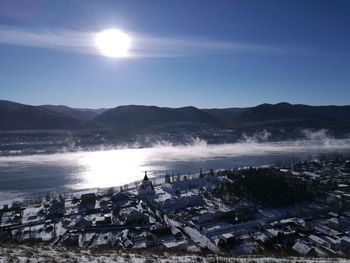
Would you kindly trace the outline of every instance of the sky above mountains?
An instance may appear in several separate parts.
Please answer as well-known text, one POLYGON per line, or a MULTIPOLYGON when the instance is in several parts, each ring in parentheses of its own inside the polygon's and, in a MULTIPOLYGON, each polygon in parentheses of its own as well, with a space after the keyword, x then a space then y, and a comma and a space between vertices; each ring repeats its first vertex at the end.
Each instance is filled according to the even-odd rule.
POLYGON ((0 5, 0 98, 31 104, 63 104, 75 107, 111 107, 128 104, 142 104, 177 107, 187 105, 193 105, 201 108, 210 107, 239 107, 256 105, 264 102, 273 103, 284 101, 316 105, 335 104, 340 105, 349 104, 350 90, 350 1, 342 1, 213 1, 202 0, 168 1, 139 0, 135 1, 97 1, 1 0, 0 5), (97 32, 112 28, 121 30, 131 37, 130 57, 112 58, 103 56, 95 45, 94 37, 97 32))

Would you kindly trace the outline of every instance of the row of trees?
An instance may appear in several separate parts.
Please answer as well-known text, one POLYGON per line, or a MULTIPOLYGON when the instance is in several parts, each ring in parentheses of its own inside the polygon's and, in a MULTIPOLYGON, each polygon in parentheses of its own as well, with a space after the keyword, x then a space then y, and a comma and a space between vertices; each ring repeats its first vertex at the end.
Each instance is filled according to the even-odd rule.
POLYGON ((225 174, 234 182, 221 185, 215 191, 216 195, 226 201, 233 201, 239 199, 248 200, 267 207, 280 207, 292 205, 296 203, 311 200, 318 192, 318 185, 311 185, 290 174, 280 172, 279 170, 271 168, 259 168, 257 169, 252 168, 236 171, 229 170, 225 174))

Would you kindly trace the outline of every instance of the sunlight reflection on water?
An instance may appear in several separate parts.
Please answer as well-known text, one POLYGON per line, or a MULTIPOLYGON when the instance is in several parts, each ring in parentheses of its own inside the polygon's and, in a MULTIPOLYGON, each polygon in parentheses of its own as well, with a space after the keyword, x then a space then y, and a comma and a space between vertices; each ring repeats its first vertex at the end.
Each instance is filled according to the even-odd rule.
POLYGON ((144 171, 149 171, 150 177, 164 175, 165 171, 177 173, 193 173, 198 172, 200 168, 206 169, 211 168, 217 169, 222 168, 230 168, 240 166, 272 164, 277 160, 294 157, 305 158, 309 155, 336 151, 341 152, 350 150, 350 140, 329 140, 327 141, 308 141, 269 143, 242 143, 215 145, 208 145, 202 142, 192 145, 182 146, 160 145, 151 148, 131 149, 121 149, 101 151, 52 154, 10 157, 0 157, 0 190, 27 191, 41 191, 67 189, 79 189, 116 186, 123 185, 143 178, 144 171))

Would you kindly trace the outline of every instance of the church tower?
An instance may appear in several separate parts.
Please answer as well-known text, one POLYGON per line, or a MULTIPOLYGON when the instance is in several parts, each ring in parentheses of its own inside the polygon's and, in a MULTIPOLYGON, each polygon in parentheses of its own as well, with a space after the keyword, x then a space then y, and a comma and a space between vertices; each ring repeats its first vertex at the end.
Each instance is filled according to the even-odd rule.
POLYGON ((138 190, 138 195, 142 197, 149 197, 154 195, 155 193, 154 187, 152 183, 149 179, 147 175, 147 171, 145 171, 145 175, 143 180, 138 190))

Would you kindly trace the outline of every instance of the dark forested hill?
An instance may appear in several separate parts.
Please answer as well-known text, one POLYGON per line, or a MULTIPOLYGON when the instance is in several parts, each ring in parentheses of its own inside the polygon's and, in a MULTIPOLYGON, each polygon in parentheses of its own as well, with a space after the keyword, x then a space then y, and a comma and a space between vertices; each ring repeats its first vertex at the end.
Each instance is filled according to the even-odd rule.
POLYGON ((41 106, 33 106, 7 101, 0 101, 0 130, 50 129, 82 129, 95 128, 137 133, 147 130, 153 130, 162 131, 171 129, 176 132, 178 128, 180 131, 208 129, 232 129, 242 131, 252 131, 264 129, 298 129, 309 128, 318 129, 322 128, 338 130, 349 133, 350 129, 350 106, 311 106, 298 104, 294 105, 288 103, 270 104, 262 104, 255 107, 243 108, 209 109, 200 109, 193 107, 172 108, 164 107, 133 105, 121 106, 111 109, 78 109, 62 106, 45 105, 41 106))
POLYGON ((126 106, 121 106, 108 110, 97 117, 93 120, 94 124, 104 127, 115 128, 115 129, 127 132, 135 132, 154 127, 162 128, 163 127, 175 126, 180 127, 203 126, 219 128, 224 126, 223 122, 214 116, 194 107, 172 108, 164 108, 153 106, 149 106, 130 105, 126 106))
POLYGON ((349 126, 350 122, 350 106, 317 106, 299 105, 301 104, 294 105, 287 103, 281 103, 277 104, 263 104, 249 109, 234 117, 233 127, 263 126, 267 128, 272 126, 285 127, 323 128, 329 128, 334 127, 349 126))
POLYGON ((64 115, 58 114, 37 106, 33 106, 9 102, 10 101, 0 101, 0 130, 19 130, 42 129, 75 129, 81 127, 81 122, 75 119, 69 118, 64 115))
POLYGON ((105 110, 102 109, 96 109, 98 110, 90 109, 78 109, 72 108, 62 105, 57 105, 59 106, 53 105, 42 105, 40 107, 52 112, 59 114, 66 117, 83 121, 88 121, 92 119, 97 116, 105 110))

